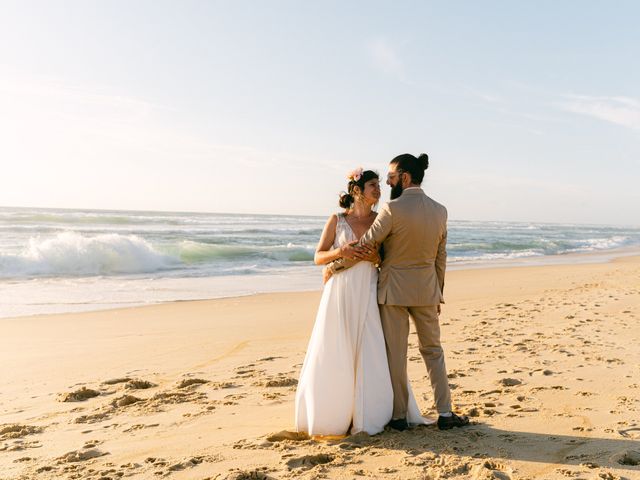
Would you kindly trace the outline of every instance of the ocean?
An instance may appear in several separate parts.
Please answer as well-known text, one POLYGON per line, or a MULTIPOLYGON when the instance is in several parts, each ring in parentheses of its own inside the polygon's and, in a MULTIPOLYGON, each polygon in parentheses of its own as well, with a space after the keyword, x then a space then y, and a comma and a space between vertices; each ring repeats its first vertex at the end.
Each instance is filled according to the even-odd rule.
MULTIPOLYGON (((303 216, 52 209, 0 207, 0 317, 78 311, 181 300, 205 299, 276 291, 315 290, 321 288, 320 271, 313 263, 314 250, 325 222, 325 217, 303 216)), ((535 262, 542 263, 572 261, 571 253, 609 252, 614 249, 640 246, 640 227, 450 220, 448 238, 448 269, 471 268, 490 265, 503 266, 535 262)))

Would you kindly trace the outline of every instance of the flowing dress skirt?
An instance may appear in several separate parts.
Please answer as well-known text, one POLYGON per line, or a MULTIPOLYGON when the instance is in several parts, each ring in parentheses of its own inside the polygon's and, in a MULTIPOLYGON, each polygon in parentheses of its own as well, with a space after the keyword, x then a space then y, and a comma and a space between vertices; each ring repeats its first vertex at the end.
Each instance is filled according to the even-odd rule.
MULTIPOLYGON (((353 267, 333 276, 325 286, 300 376, 296 396, 296 429, 312 435, 340 435, 364 431, 370 434, 380 433, 391 418, 393 407, 393 395, 377 299, 377 269, 369 262, 360 262, 353 267)), ((411 424, 430 423, 421 416, 415 398, 410 389, 407 421, 411 424)))

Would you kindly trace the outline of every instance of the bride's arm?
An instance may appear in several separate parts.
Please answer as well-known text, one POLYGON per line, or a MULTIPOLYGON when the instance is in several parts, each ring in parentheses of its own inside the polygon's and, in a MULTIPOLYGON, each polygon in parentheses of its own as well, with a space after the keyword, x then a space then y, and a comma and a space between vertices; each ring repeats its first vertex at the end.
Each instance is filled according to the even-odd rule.
POLYGON ((317 265, 324 265, 341 257, 339 248, 333 249, 331 248, 334 242, 337 222, 337 215, 336 214, 330 216, 326 223, 324 228, 314 256, 314 263, 317 265))
POLYGON ((356 262, 364 256, 361 248, 356 246, 355 243, 343 245, 338 248, 332 248, 335 238, 337 220, 337 215, 333 214, 328 220, 323 231, 314 256, 314 263, 317 265, 325 265, 335 260, 343 258, 347 258, 355 260, 356 262))

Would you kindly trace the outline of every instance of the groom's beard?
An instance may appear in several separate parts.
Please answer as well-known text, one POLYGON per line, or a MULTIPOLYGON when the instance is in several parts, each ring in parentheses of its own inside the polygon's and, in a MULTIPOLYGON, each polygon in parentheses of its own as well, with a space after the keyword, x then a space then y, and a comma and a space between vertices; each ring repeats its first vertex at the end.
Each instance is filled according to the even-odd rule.
POLYGON ((401 182, 398 182, 396 185, 391 187, 390 198, 392 200, 397 198, 401 196, 403 192, 403 188, 401 182))

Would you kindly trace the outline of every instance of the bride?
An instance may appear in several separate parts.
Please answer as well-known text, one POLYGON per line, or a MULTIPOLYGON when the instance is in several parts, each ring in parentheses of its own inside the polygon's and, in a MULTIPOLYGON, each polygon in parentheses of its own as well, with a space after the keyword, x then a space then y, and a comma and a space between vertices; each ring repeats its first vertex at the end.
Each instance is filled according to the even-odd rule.
MULTIPOLYGON (((370 170, 364 171, 360 168, 350 173, 347 192, 340 197, 339 203, 345 213, 330 216, 325 226, 315 254, 315 263, 322 266, 341 257, 359 260, 355 266, 331 277, 326 281, 297 387, 295 406, 296 429, 311 435, 341 435, 363 431, 372 434, 380 433, 392 418, 393 394, 377 300, 377 265, 380 261, 378 251, 354 245, 371 225, 377 214, 372 209, 378 202, 381 194, 378 174, 370 170)), ((428 423, 420 414, 414 395, 409 387, 408 422, 413 424, 428 423)))

